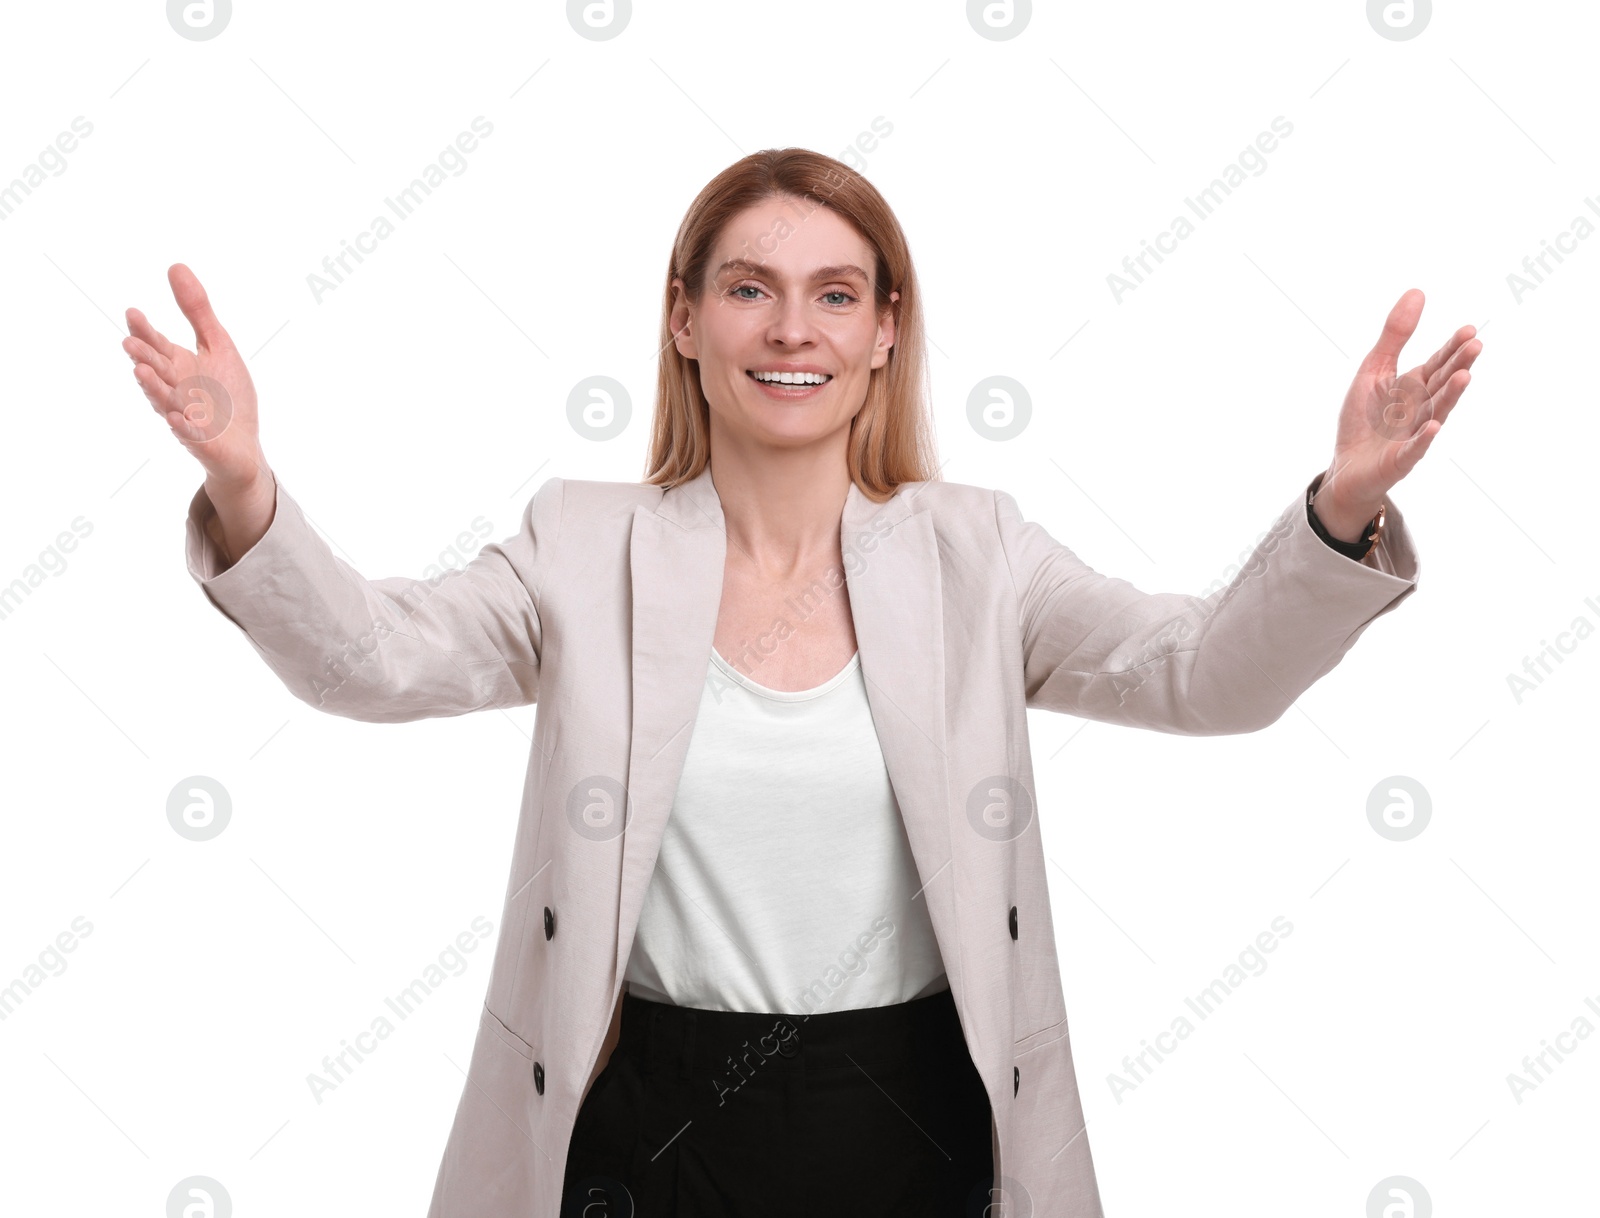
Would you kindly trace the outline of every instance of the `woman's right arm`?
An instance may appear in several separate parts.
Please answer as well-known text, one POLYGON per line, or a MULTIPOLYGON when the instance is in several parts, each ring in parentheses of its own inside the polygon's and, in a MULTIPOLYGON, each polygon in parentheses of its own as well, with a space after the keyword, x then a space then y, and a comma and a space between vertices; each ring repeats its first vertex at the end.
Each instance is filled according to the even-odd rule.
POLYGON ((219 547, 224 569, 250 550, 266 532, 273 519, 276 503, 276 479, 269 471, 261 482, 240 490, 217 485, 208 478, 204 486, 205 494, 214 509, 206 532, 219 547))
POLYGON ((329 713, 373 722, 397 722, 536 702, 543 635, 537 594, 560 530, 562 480, 547 479, 526 507, 518 534, 483 547, 468 565, 426 580, 397 577, 369 581, 334 553, 267 465, 259 448, 254 387, 237 351, 217 320, 198 281, 181 263, 168 271, 175 297, 196 331, 193 352, 167 340, 135 309, 128 310, 130 337, 123 344, 149 402, 205 470, 205 481, 190 503, 185 552, 190 574, 297 698, 329 713))

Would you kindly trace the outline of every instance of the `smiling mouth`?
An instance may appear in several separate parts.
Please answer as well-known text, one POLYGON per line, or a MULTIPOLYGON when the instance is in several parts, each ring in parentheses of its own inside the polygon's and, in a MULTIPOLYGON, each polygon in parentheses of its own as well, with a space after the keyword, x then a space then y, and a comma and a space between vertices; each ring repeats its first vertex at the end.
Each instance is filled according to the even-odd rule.
POLYGON ((764 379, 756 374, 755 370, 746 370, 746 376, 759 384, 770 388, 791 389, 795 390, 804 389, 818 389, 831 382, 833 378, 832 374, 801 374, 805 375, 819 375, 823 377, 822 381, 806 380, 796 380, 764 379))

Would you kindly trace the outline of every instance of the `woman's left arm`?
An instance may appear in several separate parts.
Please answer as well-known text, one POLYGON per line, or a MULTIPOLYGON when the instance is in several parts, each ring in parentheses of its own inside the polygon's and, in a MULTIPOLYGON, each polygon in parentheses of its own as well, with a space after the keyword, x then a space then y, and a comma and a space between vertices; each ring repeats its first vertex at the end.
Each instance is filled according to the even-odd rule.
POLYGON ((1482 346, 1464 326, 1426 362, 1397 378, 1396 359, 1421 314, 1422 294, 1412 289, 1391 310, 1378 343, 1359 368, 1341 411, 1333 463, 1296 497, 1228 582, 1206 596, 1143 592, 1129 582, 1095 571, 1035 522, 1025 521, 1010 494, 994 493, 1001 547, 1018 597, 1026 705, 1130 726, 1198 736, 1250 732, 1269 726, 1314 682, 1333 668, 1370 624, 1414 593, 1419 568, 1408 529, 1388 492, 1421 458, 1470 379, 1467 370, 1482 346), (1336 551, 1317 533, 1317 523, 1342 543, 1361 538, 1381 506, 1387 515, 1381 538, 1358 561, 1336 551), (1307 507, 1307 491, 1315 488, 1314 507, 1307 507))

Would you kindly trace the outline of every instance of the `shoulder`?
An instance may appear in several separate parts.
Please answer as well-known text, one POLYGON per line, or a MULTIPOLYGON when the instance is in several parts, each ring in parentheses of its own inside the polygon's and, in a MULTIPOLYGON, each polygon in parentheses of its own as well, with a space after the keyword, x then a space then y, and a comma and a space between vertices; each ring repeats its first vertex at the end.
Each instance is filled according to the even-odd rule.
POLYGON ((634 508, 639 505, 653 507, 660 503, 664 490, 656 485, 634 482, 589 480, 553 477, 540 487, 539 494, 554 484, 566 511, 588 518, 602 518, 613 514, 631 518, 634 508))
MULTIPOLYGON (((933 516, 935 526, 941 533, 968 530, 987 531, 991 536, 996 529, 998 491, 992 488, 940 480, 901 484, 895 498, 906 498, 910 513, 927 512, 933 516)), ((895 501, 891 500, 880 506, 886 508, 895 501)))
POLYGON ((892 498, 876 506, 866 518, 868 528, 880 532, 891 532, 901 523, 921 517, 937 539, 941 549, 969 563, 983 564, 997 559, 1003 549, 1002 528, 997 498, 1000 493, 991 488, 964 483, 936 480, 901 484, 892 498))
POLYGON ((1001 489, 969 484, 937 481, 903 485, 898 494, 913 496, 911 511, 929 512, 941 549, 975 570, 1009 571, 1014 580, 1050 559, 1053 553, 1062 548, 1039 523, 1026 518, 1015 497, 1001 489))
POLYGON ((642 505, 653 508, 661 502, 663 489, 651 484, 550 477, 538 486, 529 505, 530 516, 536 522, 559 521, 565 530, 603 530, 619 523, 625 526, 631 523, 635 507, 642 505))
POLYGON ((663 494, 658 487, 645 484, 574 479, 552 476, 539 483, 523 510, 521 533, 536 544, 542 566, 556 561, 557 553, 596 552, 615 540, 628 538, 636 505, 655 506, 663 494))

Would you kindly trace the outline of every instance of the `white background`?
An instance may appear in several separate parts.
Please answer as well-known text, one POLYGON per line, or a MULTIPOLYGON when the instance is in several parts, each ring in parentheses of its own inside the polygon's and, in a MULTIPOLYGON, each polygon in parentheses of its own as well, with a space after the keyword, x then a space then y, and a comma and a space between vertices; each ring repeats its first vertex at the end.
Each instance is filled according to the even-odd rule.
POLYGON ((0 624, 9 713, 0 890, 0 987, 20 977, 78 916, 94 929, 0 1024, 7 1209, 160 1215, 177 1180, 203 1173, 224 1183, 239 1214, 423 1213, 463 1082, 493 941, 319 1105, 305 1082, 479 915, 497 923, 535 709, 385 726, 321 715, 293 699, 184 572, 183 516, 202 475, 137 389, 120 344, 127 305, 191 343, 164 276, 176 260, 194 268, 253 370, 268 460, 339 554, 368 577, 420 573, 480 514, 505 538, 545 477, 639 480, 646 451, 664 268, 683 210, 710 177, 749 151, 795 144, 838 156, 881 117, 893 130, 858 160, 906 226, 925 293, 944 478, 1002 489, 1093 566, 1152 591, 1201 592, 1224 572, 1329 460, 1340 399, 1391 305, 1410 286, 1428 296, 1404 369, 1470 321, 1486 344, 1469 389, 1420 467, 1394 490, 1421 557, 1420 588, 1273 726, 1255 735, 1193 739, 1034 713, 1035 769, 1073 1048, 1105 1212, 1360 1215, 1383 1177, 1411 1176, 1439 1214, 1572 1213, 1595 1146, 1600 1037, 1589 1038, 1518 1104, 1506 1077, 1600 999, 1593 928, 1595 640, 1518 702, 1506 677, 1580 617, 1600 623, 1590 490, 1595 398, 1588 375, 1600 241, 1586 240, 1519 302, 1506 277, 1600 201, 1590 85, 1596 16, 1583 6, 1440 5, 1418 38, 1380 38, 1360 4, 1043 5, 1014 39, 979 37, 960 3, 640 3, 616 39, 580 38, 559 5, 239 4, 220 37, 187 41, 147 2, 8 6, 0 48, 0 184, 20 175, 80 115, 94 130, 0 225, 6 415, 0 585, 22 578, 78 516, 93 530, 0 624), (480 114, 494 125, 467 163, 320 304, 306 280, 480 114), (1267 162, 1120 304, 1105 280, 1281 115, 1294 125, 1267 162), (1106 1081, 1281 914, 1295 929, 1226 1004, 1120 1103, 1106 1081), (235 817, 214 842, 187 842, 166 823, 167 792, 196 773, 228 787, 235 817), (994 373, 1025 384, 1035 413, 1022 437, 996 444, 967 424, 967 392, 994 373), (595 444, 567 424, 567 390, 592 374, 623 382, 635 413, 618 439, 595 444), (1424 784, 1433 820, 1414 841, 1390 843, 1367 824, 1367 794, 1391 774, 1424 784))

